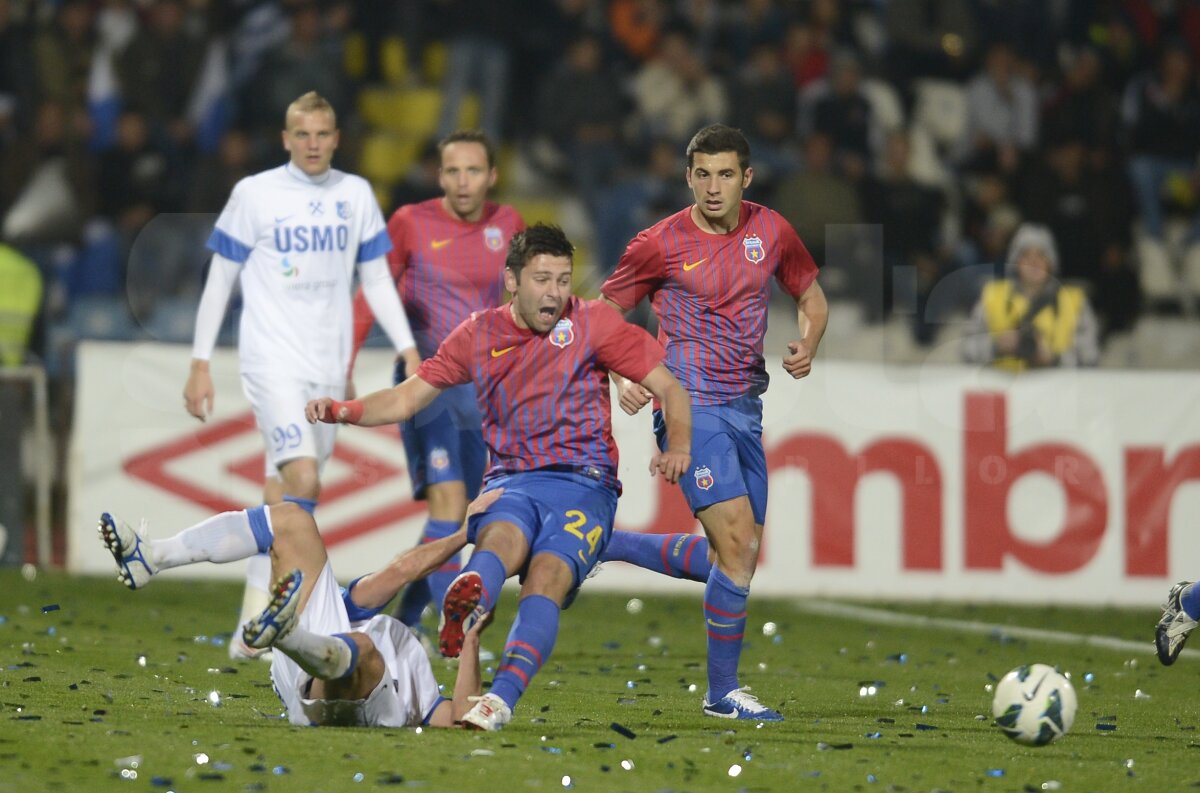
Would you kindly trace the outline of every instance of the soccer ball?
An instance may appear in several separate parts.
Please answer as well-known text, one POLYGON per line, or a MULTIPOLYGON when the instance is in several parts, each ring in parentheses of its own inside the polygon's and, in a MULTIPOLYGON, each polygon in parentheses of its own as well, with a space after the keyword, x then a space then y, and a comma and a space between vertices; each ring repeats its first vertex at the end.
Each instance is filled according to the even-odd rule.
POLYGON ((1069 731, 1073 723, 1077 707, 1076 694, 1069 680, 1055 668, 1045 664, 1037 663, 1016 668, 1004 676, 996 686, 992 706, 995 723, 1008 737, 1021 744, 1032 746, 1042 746, 1058 739, 1069 731))

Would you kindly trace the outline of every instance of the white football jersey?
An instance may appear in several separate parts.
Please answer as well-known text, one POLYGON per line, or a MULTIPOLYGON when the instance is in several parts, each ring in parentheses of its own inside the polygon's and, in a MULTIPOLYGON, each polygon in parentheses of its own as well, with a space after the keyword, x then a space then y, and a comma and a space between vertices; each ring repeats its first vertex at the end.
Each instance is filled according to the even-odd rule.
POLYGON ((352 344, 352 293, 354 267, 384 255, 392 248, 377 201, 368 183, 363 178, 332 169, 314 180, 290 163, 240 180, 235 187, 207 244, 210 250, 243 265, 240 280, 244 302, 239 331, 239 356, 241 372, 274 372, 317 383, 337 384, 345 380, 352 344))

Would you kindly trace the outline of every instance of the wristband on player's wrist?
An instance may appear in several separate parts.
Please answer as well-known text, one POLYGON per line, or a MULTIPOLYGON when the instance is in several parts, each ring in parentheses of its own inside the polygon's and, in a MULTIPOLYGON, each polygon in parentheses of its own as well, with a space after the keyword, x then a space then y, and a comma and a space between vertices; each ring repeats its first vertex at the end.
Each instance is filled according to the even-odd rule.
POLYGON ((334 400, 330 406, 330 413, 338 422, 349 424, 356 424, 361 420, 364 410, 363 404, 360 400, 356 400, 338 401, 334 400), (344 408, 346 412, 345 417, 341 417, 341 412, 344 408))

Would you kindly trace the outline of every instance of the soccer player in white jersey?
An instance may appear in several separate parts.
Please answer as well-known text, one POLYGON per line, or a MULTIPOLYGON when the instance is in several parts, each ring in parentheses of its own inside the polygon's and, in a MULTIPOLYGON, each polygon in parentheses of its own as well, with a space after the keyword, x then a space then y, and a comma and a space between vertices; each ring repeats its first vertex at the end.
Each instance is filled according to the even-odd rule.
MULTIPOLYGON (((366 180, 330 167, 339 136, 333 107, 313 91, 292 102, 286 113, 282 142, 291 159, 285 165, 242 179, 235 187, 206 246, 214 253, 196 321, 191 367, 184 391, 186 411, 203 422, 212 412, 215 393, 208 366, 233 286, 240 280, 244 306, 239 329, 239 367, 244 391, 251 404, 266 447, 265 504, 291 501, 312 513, 320 494, 319 472, 334 448, 335 425, 310 425, 304 418, 305 403, 322 395, 345 392, 352 340, 352 291, 355 268, 371 310, 411 372, 421 362, 385 258, 391 246, 380 209, 366 180)), ((250 560, 240 624, 261 611, 269 599, 270 561, 262 554, 250 560)), ((236 659, 256 656, 235 630, 229 656, 236 659)))
MULTIPOLYGON (((393 617, 378 613, 404 585, 429 574, 462 548, 467 538, 463 527, 455 534, 409 549, 381 569, 352 581, 345 589, 339 589, 314 518, 300 506, 284 503, 215 515, 166 539, 152 539, 106 512, 99 521, 100 535, 117 563, 119 580, 131 589, 140 589, 166 569, 202 562, 228 563, 269 549, 277 577, 267 606, 246 623, 239 633, 249 648, 275 647, 271 669, 272 682, 292 724, 304 725, 401 727, 423 725, 453 728, 480 696, 479 637, 492 615, 483 615, 466 634, 452 700, 442 697, 424 648, 415 634, 393 617)), ((485 511, 504 491, 496 489, 481 496, 468 507, 468 516, 485 511)))

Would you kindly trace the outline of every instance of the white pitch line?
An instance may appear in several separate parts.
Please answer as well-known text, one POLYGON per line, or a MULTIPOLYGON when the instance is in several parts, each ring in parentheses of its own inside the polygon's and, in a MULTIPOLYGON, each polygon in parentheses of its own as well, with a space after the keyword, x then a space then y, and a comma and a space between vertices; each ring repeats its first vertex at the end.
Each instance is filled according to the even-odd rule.
MULTIPOLYGON (((916 615, 820 600, 801 600, 796 605, 798 610, 822 616, 849 618, 861 622, 895 626, 933 628, 988 635, 997 633, 1018 638, 1062 644, 1075 644, 1136 653, 1155 653, 1153 641, 1133 641, 1107 636, 1075 633, 1037 628, 1005 625, 994 623, 916 615)), ((1200 650, 1184 649, 1180 654, 1189 657, 1200 657, 1200 650)), ((1148 633, 1154 629, 1148 626, 1148 633)))

